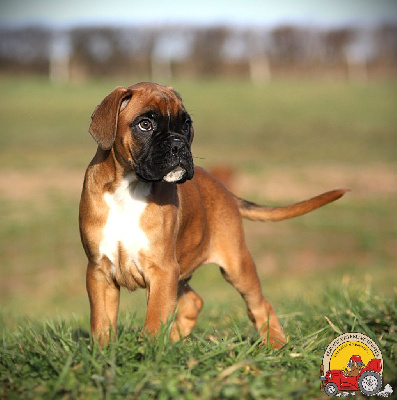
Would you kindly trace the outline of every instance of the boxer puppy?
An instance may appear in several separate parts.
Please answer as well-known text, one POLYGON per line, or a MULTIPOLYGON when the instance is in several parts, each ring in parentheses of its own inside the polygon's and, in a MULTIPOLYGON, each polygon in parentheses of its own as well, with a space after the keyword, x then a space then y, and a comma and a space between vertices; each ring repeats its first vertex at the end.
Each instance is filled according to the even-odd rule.
POLYGON ((92 336, 102 345, 110 341, 111 333, 115 334, 121 285, 131 291, 145 287, 147 296, 147 312, 143 330, 153 334, 176 312, 176 318, 171 331, 171 340, 178 340, 192 331, 203 303, 198 294, 187 283, 199 265, 210 263, 218 264, 225 279, 234 286, 246 302, 249 317, 266 344, 280 349, 287 341, 272 306, 263 294, 254 262, 245 243, 241 217, 263 221, 276 221, 301 215, 337 199, 344 194, 344 190, 333 191, 288 207, 270 207, 260 206, 236 197, 204 170, 194 166, 190 147, 194 136, 192 121, 178 93, 172 88, 150 83, 140 83, 129 87, 119 87, 109 94, 94 111, 89 131, 98 144, 97 152, 86 170, 80 205, 80 230, 82 243, 88 259, 86 283, 90 303, 92 336))

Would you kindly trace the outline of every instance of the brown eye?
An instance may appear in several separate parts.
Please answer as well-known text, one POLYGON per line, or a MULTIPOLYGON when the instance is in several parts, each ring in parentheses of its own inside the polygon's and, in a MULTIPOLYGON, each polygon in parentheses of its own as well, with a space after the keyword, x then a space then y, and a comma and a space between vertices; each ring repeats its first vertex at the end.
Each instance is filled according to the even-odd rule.
POLYGON ((140 122, 139 121, 138 127, 143 131, 149 131, 153 130, 153 126, 150 120, 146 119, 145 119, 140 122))

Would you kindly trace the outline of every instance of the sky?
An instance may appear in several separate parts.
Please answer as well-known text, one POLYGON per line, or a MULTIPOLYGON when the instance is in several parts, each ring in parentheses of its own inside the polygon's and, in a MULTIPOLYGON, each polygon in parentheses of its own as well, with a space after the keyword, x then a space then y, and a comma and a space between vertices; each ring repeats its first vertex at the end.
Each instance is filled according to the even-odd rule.
POLYGON ((390 20, 397 21, 397 0, 131 0, 115 2, 110 0, 0 0, 0 25, 17 26, 29 24, 42 24, 51 26, 67 28, 81 25, 141 25, 148 26, 156 24, 194 24, 199 25, 220 23, 247 26, 257 25, 262 26, 270 26, 285 23, 294 23, 318 25, 373 24, 383 20, 390 20))

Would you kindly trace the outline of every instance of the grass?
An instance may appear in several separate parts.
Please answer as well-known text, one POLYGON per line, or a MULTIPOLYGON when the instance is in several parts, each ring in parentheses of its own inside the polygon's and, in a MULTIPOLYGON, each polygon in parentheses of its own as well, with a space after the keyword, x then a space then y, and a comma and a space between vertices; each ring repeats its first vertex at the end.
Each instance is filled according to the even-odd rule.
POLYGON ((279 352, 258 346, 256 332, 248 321, 243 303, 233 288, 226 284, 215 266, 202 267, 193 277, 192 285, 203 298, 205 304, 194 332, 184 343, 169 344, 165 333, 156 342, 145 338, 138 340, 145 313, 145 292, 122 292, 119 340, 103 351, 93 346, 89 338, 88 301, 85 289, 85 259, 78 234, 77 211, 84 170, 94 153, 95 144, 87 132, 91 114, 97 103, 116 85, 132 83, 110 81, 54 86, 42 79, 1 77, 0 84, 0 326, 2 344, 0 348, 0 397, 14 399, 223 398, 321 398, 318 376, 324 347, 340 332, 360 331, 370 336, 379 344, 385 361, 384 382, 396 386, 396 260, 397 218, 395 204, 397 181, 395 149, 397 144, 396 81, 356 83, 284 80, 256 87, 245 81, 186 81, 174 82, 194 120, 195 138, 193 149, 197 164, 207 167, 217 164, 231 166, 237 172, 234 183, 237 194, 262 203, 286 204, 335 187, 350 187, 353 191, 336 203, 307 216, 278 224, 245 223, 247 242, 255 258, 265 294, 272 302, 290 339, 289 344, 279 352))
MULTIPOLYGON (((314 162, 331 162, 364 164, 370 161, 395 162, 394 150, 397 145, 395 130, 397 123, 395 108, 397 101, 395 82, 389 82, 347 85, 343 82, 304 82, 287 80, 256 87, 246 82, 199 82, 185 81, 173 83, 183 96, 186 105, 193 118, 196 134, 194 145, 195 154, 205 165, 228 161, 235 153, 236 148, 240 149, 239 158, 235 162, 239 168, 263 169, 276 164, 301 165, 303 160, 314 162)), ((82 168, 87 164, 87 151, 90 155, 95 147, 87 132, 91 114, 97 104, 117 85, 123 84, 128 85, 133 82, 95 82, 82 85, 52 86, 47 81, 26 79, 1 79, 0 84, 0 116, 2 123, 2 131, 0 137, 0 166, 25 169, 37 168, 49 163, 65 168, 82 168)))
MULTIPOLYGON (((335 335, 345 332, 356 331, 363 332, 375 340, 381 347, 385 366, 384 381, 391 382, 397 372, 395 357, 396 304, 374 296, 368 291, 352 289, 342 284, 342 291, 334 287, 318 296, 316 303, 303 298, 293 304, 286 301, 282 307, 300 311, 280 316, 286 329, 290 328, 290 341, 281 351, 273 351, 261 346, 252 328, 239 318, 223 319, 201 322, 195 333, 184 342, 171 344, 167 338, 167 325, 157 340, 144 337, 140 339, 140 332, 135 318, 129 314, 123 316, 119 331, 119 339, 103 351, 90 342, 86 329, 87 321, 53 319, 41 323, 27 319, 16 321, 13 317, 14 330, 3 334, 0 367, 0 395, 10 398, 38 399, 42 398, 83 399, 155 398, 164 399, 268 398, 272 399, 303 398, 319 398, 319 370, 324 350, 335 335)), ((213 315, 223 313, 215 306, 213 315)))

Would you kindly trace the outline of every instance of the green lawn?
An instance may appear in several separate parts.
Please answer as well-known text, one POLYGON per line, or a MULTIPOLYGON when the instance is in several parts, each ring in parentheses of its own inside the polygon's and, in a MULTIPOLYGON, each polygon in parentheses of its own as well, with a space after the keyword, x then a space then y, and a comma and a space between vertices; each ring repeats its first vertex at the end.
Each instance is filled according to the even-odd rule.
POLYGON ((26 319, 4 318, 2 322, 13 329, 7 328, 2 340, 0 370, 0 396, 12 399, 60 398, 65 399, 122 399, 126 398, 193 399, 258 399, 262 398, 277 399, 300 398, 304 399, 326 397, 319 389, 319 369, 325 348, 335 336, 343 332, 357 331, 362 332, 374 339, 382 349, 384 364, 383 380, 395 386, 396 367, 395 358, 396 302, 386 301, 373 295, 369 290, 348 289, 346 285, 329 287, 325 293, 317 293, 316 302, 303 298, 297 301, 285 300, 281 306, 288 314, 281 314, 281 320, 290 335, 290 341, 284 348, 276 352, 260 346, 254 331, 239 314, 224 318, 225 308, 214 302, 212 310, 200 323, 195 333, 183 342, 171 344, 167 338, 167 328, 155 341, 145 337, 140 340, 139 324, 131 314, 123 315, 119 326, 119 340, 102 351, 90 343, 87 331, 87 319, 75 320, 52 319, 45 322, 39 322, 26 319))
POLYGON ((135 82, 109 81, 53 86, 43 79, 1 77, 0 82, 0 321, 2 336, 0 351, 0 397, 29 399, 208 398, 320 398, 318 375, 324 348, 339 332, 360 331, 372 337, 380 346, 385 361, 384 380, 396 389, 396 308, 397 214, 395 201, 397 193, 397 81, 358 83, 286 80, 255 87, 244 81, 181 81, 172 83, 181 94, 194 122, 195 134, 193 149, 196 164, 210 168, 216 164, 234 168, 233 189, 240 195, 252 200, 270 204, 287 204, 340 186, 353 189, 336 203, 301 218, 276 224, 245 223, 247 240, 256 261, 265 294, 272 302, 290 339, 286 347, 277 353, 258 346, 256 333, 247 320, 242 299, 222 278, 216 266, 203 266, 192 279, 192 285, 203 298, 205 304, 193 335, 185 342, 172 345, 163 336, 155 342, 137 340, 145 313, 145 292, 122 293, 119 341, 103 351, 92 347, 88 338, 88 302, 85 290, 85 260, 78 233, 78 203, 85 168, 95 152, 95 144, 88 133, 91 114, 96 105, 116 86, 135 82))

